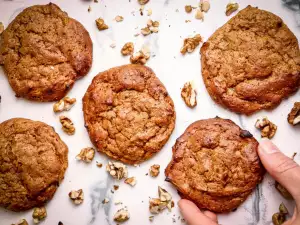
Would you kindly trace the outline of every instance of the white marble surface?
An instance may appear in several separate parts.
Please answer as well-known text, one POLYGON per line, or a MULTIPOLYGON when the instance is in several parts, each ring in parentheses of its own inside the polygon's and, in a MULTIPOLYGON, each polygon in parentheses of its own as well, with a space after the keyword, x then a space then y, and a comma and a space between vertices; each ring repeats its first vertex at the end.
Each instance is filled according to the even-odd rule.
MULTIPOLYGON (((254 128, 255 120, 261 116, 267 116, 278 125, 278 131, 273 140, 287 155, 291 156, 293 152, 300 152, 300 129, 291 127, 286 121, 286 117, 294 102, 300 99, 300 92, 282 102, 280 106, 272 111, 263 111, 249 117, 236 115, 220 107, 213 102, 206 91, 200 73, 200 61, 199 48, 192 54, 181 56, 180 51, 184 38, 195 33, 200 33, 206 40, 215 30, 226 22, 229 18, 224 15, 224 10, 228 0, 211 0, 211 9, 205 16, 204 23, 194 19, 194 14, 186 14, 183 9, 186 4, 197 5, 197 0, 152 0, 146 5, 145 11, 150 8, 154 11, 151 18, 160 22, 160 32, 146 37, 141 36, 133 37, 146 23, 149 18, 145 13, 143 17, 139 15, 139 5, 136 0, 99 0, 99 4, 91 1, 70 0, 60 1, 52 1, 57 4, 70 15, 82 23, 90 33, 93 43, 93 67, 87 76, 76 83, 69 96, 78 98, 74 108, 65 114, 72 118, 77 129, 75 136, 68 136, 62 132, 57 115, 52 112, 52 103, 37 103, 15 98, 2 69, 0 71, 0 93, 2 100, 0 107, 0 122, 13 117, 23 117, 45 122, 54 127, 69 148, 69 165, 64 180, 58 189, 52 201, 47 204, 48 217, 41 224, 57 225, 60 220, 66 225, 78 225, 93 224, 102 225, 115 224, 112 219, 113 215, 120 206, 112 204, 117 200, 121 200, 124 206, 128 207, 132 218, 125 224, 131 225, 164 224, 182 224, 178 219, 179 214, 177 203, 171 213, 166 211, 156 216, 152 224, 148 219, 149 215, 148 206, 149 196, 156 197, 158 184, 167 189, 173 196, 175 203, 180 199, 176 191, 170 184, 165 182, 163 171, 171 157, 171 149, 176 139, 185 129, 189 124, 196 120, 218 116, 231 119, 241 126, 254 134, 256 138, 260 140, 259 132, 254 128), (107 174, 104 167, 100 169, 96 167, 96 161, 102 162, 105 166, 109 159, 103 155, 97 154, 92 164, 85 164, 74 159, 82 147, 92 146, 84 126, 81 99, 92 79, 97 73, 112 67, 129 63, 129 58, 121 56, 120 49, 124 43, 132 40, 138 50, 144 43, 150 47, 152 56, 147 65, 151 67, 166 87, 174 101, 177 114, 176 127, 170 139, 160 153, 138 167, 129 167, 129 176, 137 176, 137 185, 133 188, 123 183, 112 180, 107 174), (185 81, 195 81, 198 93, 198 106, 192 110, 187 108, 180 97, 180 89, 185 81), (68 192, 73 189, 84 189, 85 199, 81 206, 73 206, 68 197, 68 192), (150 166, 155 163, 160 164, 162 169, 158 179, 145 176, 150 166), (103 17, 109 26, 108 30, 99 32, 96 28, 94 21, 99 16, 103 17), (118 24, 113 20, 116 15, 122 15, 125 20, 118 24), (119 184, 121 188, 112 195, 111 191, 113 184, 119 184), (107 196, 111 203, 104 205, 100 202, 107 196), (88 14, 87 9, 90 4, 93 10, 88 14), (110 43, 116 43, 116 48, 110 48, 110 43), (185 23, 185 19, 190 19, 192 23, 185 23)), ((292 213, 293 203, 285 201, 275 190, 272 179, 267 176, 264 181, 239 209, 229 214, 219 216, 219 222, 224 225, 263 224, 271 224, 271 217, 282 201, 287 204, 292 213)), ((280 16, 300 40, 300 29, 297 25, 294 12, 283 6, 280 0, 239 0, 240 8, 244 8, 249 4, 268 10, 280 16)), ((16 15, 24 8, 31 5, 49 3, 44 0, 19 0, 7 1, 1 0, 0 5, 0 19, 6 27, 16 15)), ((32 225, 31 210, 21 213, 11 212, 0 208, 0 225, 6 225, 16 222, 22 218, 26 218, 32 225)), ((299 163, 299 153, 296 159, 299 163)))

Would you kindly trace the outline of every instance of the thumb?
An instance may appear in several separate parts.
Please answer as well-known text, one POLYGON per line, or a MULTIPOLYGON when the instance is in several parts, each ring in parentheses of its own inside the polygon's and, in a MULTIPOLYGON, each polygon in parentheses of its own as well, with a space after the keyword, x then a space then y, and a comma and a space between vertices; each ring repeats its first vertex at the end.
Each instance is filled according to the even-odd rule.
POLYGON ((271 141, 266 140, 261 142, 258 149, 258 153, 261 160, 264 166, 271 176, 287 189, 291 194, 297 203, 300 204, 300 168, 298 164, 293 160, 282 153, 280 151, 271 141))

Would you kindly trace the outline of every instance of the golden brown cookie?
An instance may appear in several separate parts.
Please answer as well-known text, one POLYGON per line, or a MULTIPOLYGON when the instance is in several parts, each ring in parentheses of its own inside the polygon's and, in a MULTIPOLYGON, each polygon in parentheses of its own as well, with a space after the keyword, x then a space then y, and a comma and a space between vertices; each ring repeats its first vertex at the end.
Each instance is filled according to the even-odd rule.
POLYGON ((235 112, 245 114, 251 114, 262 109, 267 109, 275 107, 285 98, 292 94, 299 88, 300 82, 300 58, 298 42, 295 36, 284 23, 281 18, 267 11, 249 6, 241 11, 213 34, 203 45, 201 50, 202 75, 207 89, 211 97, 219 104, 235 112))
POLYGON ((264 169, 257 154, 258 143, 248 131, 242 130, 232 121, 218 118, 202 120, 197 121, 190 125, 178 139, 173 147, 173 156, 171 161, 165 171, 166 181, 170 182, 176 187, 182 198, 188 199, 194 202, 199 208, 208 210, 219 213, 232 211, 245 201, 257 184, 263 179, 264 169))
POLYGON ((27 8, 18 15, 9 25, 2 34, 0 41, 0 64, 3 64, 9 82, 16 94, 16 97, 21 97, 37 101, 55 101, 63 98, 72 87, 76 80, 87 74, 92 64, 92 43, 89 34, 83 26, 77 21, 71 18, 56 5, 52 3, 45 5, 37 5, 27 8))
POLYGON ((155 153, 160 151, 169 138, 175 126, 175 112, 173 102, 164 86, 149 67, 131 64, 113 68, 98 74, 93 80, 86 93, 83 99, 83 106, 85 125, 89 133, 90 138, 99 151, 104 153, 114 159, 130 164, 140 163, 148 159, 155 153))
POLYGON ((36 206, 40 206, 52 198, 57 188, 64 177, 65 171, 68 165, 68 148, 60 138, 50 126, 44 123, 20 118, 15 118, 6 121, 0 124, 0 205, 10 210, 17 211, 27 210, 36 206))

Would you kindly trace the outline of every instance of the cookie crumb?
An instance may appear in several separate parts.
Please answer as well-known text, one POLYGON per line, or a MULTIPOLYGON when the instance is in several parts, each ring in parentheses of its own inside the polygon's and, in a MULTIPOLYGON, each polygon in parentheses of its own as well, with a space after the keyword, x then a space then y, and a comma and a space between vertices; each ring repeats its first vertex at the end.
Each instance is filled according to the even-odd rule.
POLYGON ((127 221, 130 217, 130 215, 128 211, 128 210, 123 208, 123 209, 118 210, 115 214, 114 217, 114 221, 119 222, 123 222, 127 221))
POLYGON ((76 156, 76 159, 79 160, 83 161, 87 163, 90 163, 93 159, 95 155, 95 149, 91 147, 86 148, 82 149, 80 153, 76 156))
POLYGON ((195 50, 198 45, 202 42, 202 38, 201 38, 200 34, 196 34, 194 37, 190 38, 188 38, 184 39, 184 43, 182 49, 181 47, 181 51, 180 51, 183 56, 184 54, 185 56, 186 52, 191 53, 195 50))
POLYGON ((53 110, 55 113, 64 111, 68 111, 73 107, 76 102, 76 98, 64 97, 64 98, 57 102, 53 105, 53 110))
POLYGON ((46 208, 44 207, 36 207, 36 209, 35 207, 32 215, 33 219, 33 220, 35 224, 39 223, 40 221, 45 219, 47 215, 46 208))
POLYGON ((127 178, 128 174, 127 166, 119 162, 109 162, 106 167, 106 171, 114 178, 120 180, 124 178, 127 178))
POLYGON ((21 219, 21 220, 16 223, 17 224, 11 224, 14 225, 28 225, 28 223, 25 219, 21 219))
POLYGON ((237 11, 239 7, 239 4, 237 3, 228 3, 226 7, 226 13, 225 11, 226 16, 230 16, 233 12, 237 11))
POLYGON ((84 194, 82 189, 80 189, 76 191, 74 190, 73 190, 69 193, 69 197, 73 202, 74 204, 78 205, 83 203, 84 198, 84 194))
POLYGON ((60 118, 59 116, 60 122, 62 126, 63 131, 69 135, 74 135, 75 131, 75 128, 73 122, 68 117, 64 116, 60 116, 60 118))
POLYGON ((123 181, 127 184, 131 185, 132 187, 135 186, 137 181, 135 177, 131 177, 124 180, 126 181, 123 181))
POLYGON ((102 168, 103 164, 98 162, 96 163, 97 167, 102 168))
POLYGON ((125 19, 123 17, 118 15, 118 16, 115 17, 115 21, 117 22, 121 22, 125 19))
POLYGON ((185 103, 188 107, 193 108, 197 105, 197 101, 196 96, 197 98, 197 93, 194 87, 193 86, 192 82, 186 82, 184 85, 184 86, 181 91, 181 96, 185 103))
POLYGON ((99 17, 99 18, 95 20, 96 24, 96 25, 99 31, 100 30, 101 32, 101 30, 105 30, 109 28, 108 25, 106 25, 103 19, 99 17))
POLYGON ((2 22, 0 22, 0 36, 2 34, 4 30, 4 26, 2 22))
POLYGON ((265 117, 261 119, 256 120, 255 127, 261 130, 261 137, 266 137, 270 139, 274 136, 277 130, 277 126, 273 123, 270 121, 269 121, 267 117, 265 117))
POLYGON ((123 56, 132 55, 134 51, 134 46, 132 42, 128 42, 126 43, 125 43, 121 50, 121 53, 123 56))
POLYGON ((159 175, 160 171, 160 165, 156 164, 155 164, 151 166, 149 170, 150 176, 153 177, 157 177, 159 175))
POLYGON ((300 102, 295 102, 293 107, 291 111, 288 115, 288 119, 287 117, 289 123, 294 126, 300 124, 300 102))

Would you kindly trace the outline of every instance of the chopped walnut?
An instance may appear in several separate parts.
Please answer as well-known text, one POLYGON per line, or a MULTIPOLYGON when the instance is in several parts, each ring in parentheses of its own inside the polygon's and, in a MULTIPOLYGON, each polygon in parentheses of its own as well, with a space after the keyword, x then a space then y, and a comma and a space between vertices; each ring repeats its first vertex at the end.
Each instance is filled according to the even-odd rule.
POLYGON ((32 213, 33 220, 35 224, 39 223, 41 220, 45 219, 47 215, 46 208, 44 207, 40 207, 38 208, 34 208, 33 215, 32 213))
POLYGON ((293 125, 296 126, 294 125, 300 124, 300 102, 295 102, 293 107, 291 111, 288 115, 288 122, 293 125))
POLYGON ((91 12, 92 9, 90 5, 88 8, 88 12, 91 12))
POLYGON ((124 180, 126 181, 123 181, 127 184, 132 185, 130 186, 135 186, 136 185, 136 181, 137 182, 135 177, 131 177, 124 180))
POLYGON ((141 29, 141 33, 145 36, 149 35, 151 32, 150 28, 148 27, 143 28, 141 29))
POLYGON ((104 198, 102 202, 102 204, 106 204, 110 201, 109 200, 108 198, 104 198))
POLYGON ((151 198, 149 201, 149 209, 151 213, 156 214, 160 212, 166 208, 168 208, 170 212, 173 206, 174 208, 174 203, 172 200, 172 196, 164 189, 159 186, 158 189, 159 198, 151 198))
POLYGON ((25 219, 21 219, 21 220, 16 223, 17 224, 11 224, 14 225, 28 225, 28 223, 25 219))
POLYGON ((115 17, 116 22, 121 22, 125 19, 123 17, 118 15, 118 16, 115 17))
POLYGON ((69 196, 71 200, 72 200, 74 204, 78 205, 82 203, 83 203, 84 198, 84 194, 82 189, 80 189, 76 191, 74 190, 69 193, 69 196))
POLYGON ((210 8, 210 4, 209 1, 205 0, 202 0, 200 3, 201 10, 204 12, 208 12, 210 8))
POLYGON ((123 56, 125 56, 133 54, 134 50, 134 46, 132 42, 128 42, 122 47, 121 52, 123 56))
POLYGON ((148 0, 138 0, 139 4, 144 5, 150 1, 148 0))
POLYGON ((115 191, 119 189, 119 185, 113 185, 113 188, 115 191))
POLYGON ((60 120, 61 125, 62 123, 62 127, 63 131, 69 135, 73 135, 75 132, 75 128, 73 123, 68 117, 64 116, 60 116, 59 118, 60 120))
POLYGON ((143 65, 146 64, 147 60, 150 58, 150 54, 147 51, 141 50, 138 52, 133 54, 130 58, 130 62, 133 64, 139 64, 143 65))
POLYGON ((116 179, 120 180, 128 177, 128 171, 126 165, 123 164, 119 162, 109 162, 106 167, 106 171, 108 171, 111 176, 116 179))
POLYGON ((185 8, 186 13, 191 13, 192 11, 192 6, 190 5, 186 5, 185 8))
POLYGON ((80 153, 76 156, 76 159, 79 160, 89 163, 92 161, 95 155, 95 149, 91 147, 86 148, 82 149, 80 153))
POLYGON ((149 216, 149 221, 153 222, 152 221, 154 220, 154 216, 149 216))
POLYGON ((183 99, 185 103, 188 107, 193 108, 197 105, 197 101, 196 96, 197 98, 197 93, 191 82, 186 82, 184 85, 184 86, 181 91, 181 96, 183 99))
POLYGON ((152 15, 152 9, 148 9, 147 11, 147 15, 150 16, 152 15))
POLYGON ((261 137, 266 137, 270 139, 275 135, 277 128, 278 127, 266 118, 268 117, 265 117, 261 119, 256 120, 255 127, 261 130, 261 137))
POLYGON ((273 213, 272 220, 273 224, 276 225, 281 225, 285 222, 286 218, 284 214, 279 213, 275 213, 274 215, 273 213))
POLYGON ((237 11, 239 7, 238 3, 228 3, 226 7, 226 13, 225 11, 226 16, 230 16, 233 12, 237 11))
POLYGON ((114 216, 114 221, 119 222, 123 222, 127 221, 130 217, 130 215, 127 209, 121 209, 117 211, 114 216))
POLYGON ((279 207, 279 212, 286 215, 287 214, 289 214, 288 210, 284 204, 285 203, 281 203, 279 207))
POLYGON ((95 20, 98 30, 104 30, 109 28, 108 25, 107 26, 102 18, 99 18, 95 20))
POLYGON ((181 52, 183 55, 187 52, 189 53, 193 52, 198 45, 202 42, 202 38, 201 38, 200 34, 198 34, 191 38, 188 38, 184 39, 184 44, 182 48, 181 47, 181 52))
POLYGON ((77 99, 73 98, 66 97, 62 99, 54 104, 53 109, 53 110, 55 113, 64 111, 68 111, 73 107, 76 102, 76 100, 77 99))
POLYGON ((0 36, 2 34, 4 30, 4 26, 2 22, 0 22, 0 36))
POLYGON ((149 172, 152 178, 153 177, 157 177, 159 175, 160 171, 160 165, 156 164, 155 164, 151 166, 149 172))
POLYGON ((204 20, 204 16, 203 12, 199 9, 196 10, 195 18, 199 20, 204 20))
POLYGON ((97 167, 102 168, 103 164, 98 162, 96 163, 97 167))

